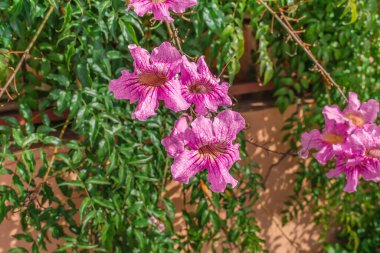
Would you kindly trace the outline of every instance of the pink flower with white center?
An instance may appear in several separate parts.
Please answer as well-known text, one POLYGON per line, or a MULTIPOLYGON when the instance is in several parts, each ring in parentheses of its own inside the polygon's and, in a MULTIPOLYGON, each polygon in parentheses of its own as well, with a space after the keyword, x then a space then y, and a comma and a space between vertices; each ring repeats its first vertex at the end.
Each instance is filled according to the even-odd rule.
POLYGON ((188 109, 190 105, 187 103, 181 95, 181 84, 177 77, 182 59, 180 53, 169 42, 165 42, 153 50, 151 56, 147 50, 135 45, 130 45, 129 49, 134 60, 134 70, 133 74, 123 69, 121 77, 110 82, 109 89, 114 95, 116 99, 122 99, 129 100, 132 104, 138 101, 138 105, 131 118, 136 118, 143 121, 155 114, 156 109, 158 108, 159 100, 163 100, 166 107, 176 112, 188 109))
POLYGON ((170 10, 176 13, 185 13, 186 9, 194 6, 197 4, 197 0, 131 0, 128 7, 127 11, 132 7, 135 12, 140 16, 143 16, 148 13, 153 13, 155 19, 161 21, 174 22, 170 15, 170 10))
POLYGON ((180 116, 180 117, 175 123, 174 127, 170 135, 171 136, 169 136, 162 140, 162 145, 163 144, 169 156, 174 158, 176 156, 184 151, 184 148, 187 143, 187 140, 183 137, 185 137, 185 133, 189 126, 192 120, 191 116, 187 114, 184 114, 180 116))
POLYGON ((361 127, 367 124, 372 124, 376 119, 379 112, 379 104, 375 99, 371 99, 367 102, 361 103, 358 99, 357 93, 349 92, 349 98, 348 107, 342 111, 341 111, 337 105, 331 106, 325 106, 323 113, 326 119, 333 120, 340 124, 344 123, 348 123, 351 127, 352 130, 358 127, 361 127))
POLYGON ((301 158, 307 158, 308 154, 311 149, 315 149, 318 151, 314 155, 318 162, 324 165, 330 160, 343 151, 343 145, 345 142, 348 135, 348 126, 341 124, 337 124, 333 121, 329 120, 326 123, 325 129, 321 132, 316 129, 313 130, 309 133, 303 133, 301 138, 302 148, 299 153, 301 158))
POLYGON ((365 180, 379 182, 380 180, 380 127, 372 125, 365 127, 356 130, 349 136, 344 148, 345 152, 344 156, 338 157, 336 168, 328 172, 327 175, 329 178, 333 177, 337 177, 341 174, 346 174, 347 183, 344 190, 347 192, 355 192, 357 187, 360 175, 365 180))
POLYGON ((209 111, 216 112, 219 106, 231 106, 232 102, 228 94, 229 84, 225 82, 219 84, 220 80, 211 73, 203 56, 199 58, 198 63, 189 62, 187 57, 183 56, 183 61, 181 67, 181 78, 180 78, 182 85, 181 89, 182 95, 188 103, 194 103, 196 113, 200 115, 206 115, 209 111))
MULTIPOLYGON (((189 179, 205 169, 208 171, 208 179, 211 184, 211 190, 215 192, 223 192, 229 183, 233 187, 237 186, 237 181, 229 174, 229 170, 236 161, 240 160, 239 149, 239 144, 233 143, 236 138, 238 133, 245 127, 245 119, 238 113, 230 110, 226 110, 219 113, 213 120, 200 116, 195 119, 188 127, 183 134, 183 138, 186 139, 186 143, 179 143, 179 145, 184 145, 182 151, 175 154, 173 164, 171 169, 174 180, 184 183, 188 183, 189 179)), ((175 135, 167 137, 169 138, 175 138, 175 135)), ((168 149, 164 141, 165 148, 168 149)))

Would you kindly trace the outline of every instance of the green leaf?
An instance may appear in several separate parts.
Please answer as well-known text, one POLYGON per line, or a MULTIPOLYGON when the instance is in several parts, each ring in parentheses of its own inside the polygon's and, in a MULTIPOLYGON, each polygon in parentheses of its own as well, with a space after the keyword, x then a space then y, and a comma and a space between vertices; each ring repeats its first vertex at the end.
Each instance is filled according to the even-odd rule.
POLYGON ((78 180, 68 180, 70 181, 65 181, 58 184, 60 186, 69 186, 79 188, 85 188, 82 182, 78 180))
POLYGON ((13 236, 13 237, 19 240, 22 240, 26 242, 33 242, 33 237, 29 234, 16 234, 14 235, 13 236))
POLYGON ((110 185, 111 183, 104 178, 100 176, 95 177, 91 178, 90 178, 86 180, 86 184, 90 184, 103 185, 110 185))
POLYGON ((108 209, 112 209, 113 210, 114 208, 111 202, 101 197, 97 196, 92 198, 95 203, 103 207, 108 209))
POLYGON ((171 200, 167 199, 168 198, 164 198, 163 200, 164 204, 165 202, 166 208, 169 214, 169 218, 172 220, 174 220, 175 210, 175 208, 171 200))

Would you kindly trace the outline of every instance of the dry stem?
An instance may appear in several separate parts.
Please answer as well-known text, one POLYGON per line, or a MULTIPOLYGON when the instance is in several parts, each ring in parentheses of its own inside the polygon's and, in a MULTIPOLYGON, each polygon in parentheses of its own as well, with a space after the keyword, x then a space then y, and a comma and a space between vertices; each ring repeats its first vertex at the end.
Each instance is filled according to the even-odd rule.
MULTIPOLYGON (((9 86, 15 78, 22 65, 26 58, 28 56, 31 49, 36 41, 38 37, 52 13, 54 9, 54 5, 51 5, 44 19, 38 29, 36 33, 30 42, 28 46, 24 52, 18 64, 12 74, 7 81, 4 87, 1 89, 0 94, 0 99, 3 95, 7 90, 9 86)), ((8 51, 10 52, 14 52, 15 53, 19 51, 8 51)))
POLYGON ((329 86, 334 86, 342 96, 344 98, 345 102, 349 102, 346 96, 341 88, 334 80, 331 76, 313 54, 309 48, 310 45, 307 44, 302 41, 298 34, 299 32, 295 31, 291 26, 284 15, 281 12, 281 17, 269 6, 262 0, 256 0, 258 3, 263 5, 274 17, 287 31, 289 34, 306 53, 315 64, 319 71, 327 82, 329 86))

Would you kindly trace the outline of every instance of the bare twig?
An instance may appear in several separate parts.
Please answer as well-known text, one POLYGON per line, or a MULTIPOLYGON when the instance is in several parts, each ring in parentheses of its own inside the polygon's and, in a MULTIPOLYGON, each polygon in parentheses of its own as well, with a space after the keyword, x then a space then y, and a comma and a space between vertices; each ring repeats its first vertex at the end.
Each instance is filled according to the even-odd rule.
MULTIPOLYGON (((58 146, 55 146, 53 154, 51 159, 48 165, 48 168, 43 178, 43 182, 41 184, 47 183, 46 182, 47 180, 50 172, 52 168, 53 164, 55 160, 56 155, 58 152, 58 146)), ((62 139, 66 130, 68 126, 70 121, 69 116, 66 120, 64 125, 60 132, 59 139, 62 139)))
MULTIPOLYGON (((315 64, 319 71, 330 86, 334 86, 342 96, 347 103, 349 101, 341 88, 334 80, 331 76, 322 65, 316 58, 308 47, 310 45, 308 45, 302 41, 302 40, 294 29, 285 21, 266 3, 262 0, 256 0, 258 3, 263 5, 274 17, 287 31, 289 34, 306 53, 315 64)), ((282 17, 284 17, 283 14, 282 17)))
POLYGON ((234 55, 231 57, 230 58, 227 62, 218 76, 218 78, 222 77, 223 74, 226 70, 229 65, 235 57, 235 55, 234 55))
POLYGON ((178 35, 178 31, 175 27, 174 24, 165 22, 165 24, 167 28, 170 39, 171 40, 172 40, 176 48, 182 53, 183 53, 181 45, 181 40, 178 35))
POLYGON ((245 139, 246 142, 252 145, 260 148, 268 152, 280 155, 282 155, 296 157, 299 155, 295 153, 290 152, 292 151, 290 150, 286 152, 282 152, 270 149, 263 145, 256 142, 251 139, 245 139))
MULTIPOLYGON (((45 25, 47 21, 51 15, 54 9, 54 7, 55 6, 51 5, 45 17, 28 46, 24 52, 19 62, 14 71, 7 81, 4 87, 1 89, 0 94, 0 99, 6 91, 9 86, 13 81, 15 79, 16 75, 20 69, 22 67, 23 63, 29 54, 30 51, 36 41, 38 37, 45 25)), ((16 51, 8 51, 11 52, 18 52, 16 51)))

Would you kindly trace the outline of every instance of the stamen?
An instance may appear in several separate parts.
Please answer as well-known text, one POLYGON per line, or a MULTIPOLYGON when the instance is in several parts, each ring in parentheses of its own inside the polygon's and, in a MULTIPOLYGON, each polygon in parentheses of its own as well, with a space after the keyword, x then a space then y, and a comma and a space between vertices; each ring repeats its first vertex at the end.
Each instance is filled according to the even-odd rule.
POLYGON ((138 75, 139 82, 147 86, 158 87, 165 84, 168 81, 166 75, 165 75, 161 73, 156 73, 153 72, 149 73, 142 73, 138 75))
POLYGON ((224 143, 212 143, 214 144, 209 144, 201 147, 198 151, 201 156, 204 156, 212 158, 216 158, 218 155, 227 153, 227 149, 226 151, 227 145, 224 143))
POLYGON ((348 119, 352 121, 352 123, 356 125, 357 126, 361 126, 365 125, 365 120, 364 122, 363 116, 356 114, 352 113, 348 113, 344 116, 348 119))
POLYGON ((165 2, 167 0, 151 0, 152 3, 157 4, 165 2))
POLYGON ((376 149, 371 149, 366 152, 366 155, 373 158, 380 159, 380 149, 378 148, 374 148, 376 149))
POLYGON ((203 84, 198 83, 194 83, 196 84, 193 84, 188 88, 191 93, 200 94, 208 93, 210 91, 210 87, 207 86, 203 84))
POLYGON ((326 142, 330 144, 339 144, 344 142, 344 137, 338 134, 334 133, 330 133, 332 132, 324 134, 321 138, 322 140, 322 141, 326 142))

